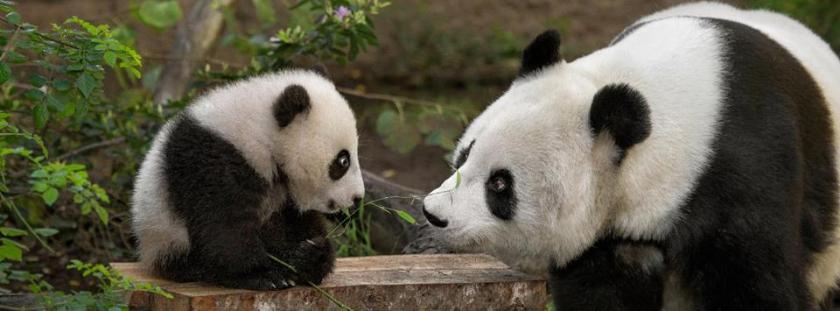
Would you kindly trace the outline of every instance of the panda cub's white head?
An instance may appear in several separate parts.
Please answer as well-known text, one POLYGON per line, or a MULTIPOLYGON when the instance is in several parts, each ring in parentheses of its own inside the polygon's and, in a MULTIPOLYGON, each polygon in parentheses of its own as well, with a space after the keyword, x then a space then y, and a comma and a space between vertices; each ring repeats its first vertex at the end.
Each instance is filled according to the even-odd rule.
MULTIPOLYGON (((365 194, 358 157, 358 140, 355 118, 348 104, 331 82, 313 71, 291 70, 257 77, 235 83, 202 97, 195 105, 190 106, 188 112, 205 127, 214 131, 235 146, 255 170, 266 180, 283 185, 300 210, 314 210, 327 213, 334 213, 340 208, 351 206, 365 194)), ((275 200, 284 200, 289 198, 279 197, 275 200)))
MULTIPOLYGON (((447 242, 463 251, 478 251, 490 253, 515 268, 535 274, 545 274, 550 264, 564 264, 580 254, 593 243, 603 231, 607 217, 608 191, 601 191, 609 181, 622 145, 626 147, 645 138, 645 129, 631 127, 647 122, 643 100, 632 89, 618 85, 599 88, 586 72, 562 61, 559 52, 559 33, 548 31, 535 39, 523 54, 521 75, 506 92, 470 124, 456 148, 453 164, 457 171, 426 197, 424 211, 429 222, 445 231, 447 242), (614 99, 640 100, 638 120, 628 118, 627 129, 615 128, 625 125, 610 119, 612 107, 599 105, 599 98, 611 97, 605 104, 615 103, 614 99), (625 133, 615 137, 610 133, 625 133)), ((635 105, 621 106, 632 110, 635 105)))

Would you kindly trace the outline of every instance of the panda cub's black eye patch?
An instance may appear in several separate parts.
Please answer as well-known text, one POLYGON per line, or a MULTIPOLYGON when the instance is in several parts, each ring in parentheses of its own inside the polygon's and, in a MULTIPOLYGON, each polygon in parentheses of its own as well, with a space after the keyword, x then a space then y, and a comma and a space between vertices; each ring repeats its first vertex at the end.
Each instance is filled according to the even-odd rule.
POLYGON ((488 207, 493 215, 503 220, 510 220, 514 215, 518 201, 514 191, 514 178, 510 171, 506 169, 497 169, 492 171, 485 184, 485 197, 488 207))
POLYGON ((351 164, 351 160, 350 153, 346 150, 341 150, 336 156, 332 162, 329 167, 329 175, 332 180, 337 180, 341 178, 345 175, 349 168, 351 164))

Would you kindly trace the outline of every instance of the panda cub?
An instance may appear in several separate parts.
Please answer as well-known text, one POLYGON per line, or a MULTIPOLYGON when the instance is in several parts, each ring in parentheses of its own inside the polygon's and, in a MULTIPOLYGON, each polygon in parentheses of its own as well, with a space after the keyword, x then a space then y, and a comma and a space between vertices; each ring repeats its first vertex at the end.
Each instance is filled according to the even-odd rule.
POLYGON ((828 307, 840 273, 840 226, 838 222, 838 151, 840 147, 840 61, 825 42, 797 21, 773 12, 740 10, 720 3, 693 3, 647 16, 626 29, 607 47, 572 62, 562 60, 558 32, 548 31, 537 37, 523 52, 520 75, 506 92, 473 121, 460 140, 453 165, 459 171, 423 200, 428 221, 441 229, 451 244, 464 250, 485 251, 524 271, 549 275, 555 307, 573 310, 809 310, 828 307))
POLYGON ((140 263, 162 276, 179 282, 200 281, 231 287, 261 290, 282 288, 308 281, 318 284, 333 269, 334 253, 326 235, 322 213, 333 213, 361 199, 364 189, 357 153, 357 136, 355 120, 350 108, 331 82, 314 71, 290 70, 249 79, 214 90, 199 98, 183 112, 162 127, 141 166, 136 182, 132 205, 133 231, 138 239, 140 263), (269 257, 275 257, 294 267, 296 271, 290 271, 269 257))

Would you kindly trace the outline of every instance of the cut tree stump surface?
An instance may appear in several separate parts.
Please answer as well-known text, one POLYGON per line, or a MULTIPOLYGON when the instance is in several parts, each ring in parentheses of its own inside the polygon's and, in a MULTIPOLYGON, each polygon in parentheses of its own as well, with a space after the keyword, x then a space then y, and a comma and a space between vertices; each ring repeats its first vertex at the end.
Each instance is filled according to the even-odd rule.
MULTIPOLYGON (((548 297, 545 281, 541 278, 517 272, 490 256, 474 254, 437 254, 433 255, 408 255, 337 258, 335 271, 319 287, 346 305, 356 310, 543 310, 548 297)), ((332 303, 314 288, 298 287, 277 291, 255 291, 223 288, 201 283, 176 283, 151 275, 136 263, 112 263, 113 267, 124 275, 139 281, 151 282, 174 294, 173 300, 138 292, 130 294, 129 301, 132 310, 341 310, 338 306, 332 303)))

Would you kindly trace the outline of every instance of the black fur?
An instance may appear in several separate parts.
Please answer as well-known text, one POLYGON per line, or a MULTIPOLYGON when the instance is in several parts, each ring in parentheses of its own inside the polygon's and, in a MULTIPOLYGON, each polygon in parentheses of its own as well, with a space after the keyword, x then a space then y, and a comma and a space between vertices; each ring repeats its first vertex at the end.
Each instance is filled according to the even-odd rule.
MULTIPOLYGON (((190 241, 190 249, 180 254, 172 254, 156 263, 157 272, 163 276, 178 281, 203 281, 236 288, 261 289, 277 289, 291 285, 289 281, 300 283, 307 279, 316 283, 331 271, 333 256, 318 214, 308 213, 300 215, 292 201, 279 208, 268 223, 261 224, 259 216, 260 206, 268 191, 276 191, 284 185, 273 185, 262 179, 232 144, 201 126, 185 113, 174 121, 174 125, 163 151, 165 179, 169 193, 168 198, 176 216, 186 224, 190 241), (270 258, 269 254, 295 266, 301 274, 291 273, 270 258), (315 243, 304 242, 308 239, 315 243)), ((274 181, 287 181, 286 175, 279 172, 274 181)))
POLYGON ((492 172, 485 185, 485 197, 487 205, 493 215, 502 220, 511 220, 515 213, 518 201, 514 189, 515 184, 514 177, 508 169, 499 169, 492 172), (500 189, 497 182, 502 182, 505 186, 500 189))
MULTIPOLYGON (((661 241, 666 273, 679 278, 701 310, 810 310, 822 302, 814 302, 808 289, 806 278, 815 253, 822 251, 832 241, 831 231, 837 225, 835 217, 837 189, 832 127, 825 101, 815 81, 792 55, 761 32, 739 23, 715 19, 702 19, 710 26, 725 34, 725 71, 722 88, 725 92, 718 135, 714 141, 709 165, 681 210, 681 214, 672 234, 661 241)), ((639 269, 622 267, 609 252, 620 246, 609 240, 600 242, 567 266, 552 272, 553 295, 558 306, 598 310, 635 309, 626 297, 644 298, 643 309, 659 309, 650 297, 661 297, 661 271, 638 274, 639 269)))
POLYGON ((612 239, 606 239, 597 243, 583 254, 562 268, 556 268, 551 271, 550 286, 555 305, 558 310, 660 310, 662 306, 662 299, 664 263, 661 251, 656 244, 612 239))
POLYGON ((283 92, 274 104, 273 107, 273 114, 280 127, 286 127, 293 121, 296 116, 302 113, 308 112, 311 106, 310 99, 308 94, 305 88, 299 85, 289 85, 283 92))
POLYGON ((537 36, 525 49, 523 53, 519 76, 525 76, 531 73, 560 62, 562 59, 560 52, 561 37, 558 31, 550 29, 537 36))
POLYGON ((475 139, 473 139, 468 146, 460 151, 454 163, 455 170, 461 167, 466 162, 468 158, 472 148, 475 143, 475 139))
POLYGON ((602 88, 594 95, 589 116, 589 121, 592 132, 596 134, 606 129, 614 139, 617 146, 623 151, 644 140, 650 135, 651 125, 649 117, 650 113, 647 103, 641 94, 627 84, 611 84, 602 88))

